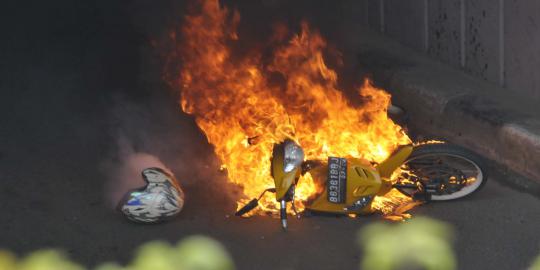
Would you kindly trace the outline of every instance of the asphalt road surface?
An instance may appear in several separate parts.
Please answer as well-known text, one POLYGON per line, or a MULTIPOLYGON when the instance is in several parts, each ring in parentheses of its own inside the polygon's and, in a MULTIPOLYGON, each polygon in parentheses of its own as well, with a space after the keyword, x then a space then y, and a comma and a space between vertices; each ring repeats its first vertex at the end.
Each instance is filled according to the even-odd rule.
MULTIPOLYGON (((75 260, 91 267, 103 261, 128 262, 136 247, 145 242, 158 239, 173 242, 193 234, 209 235, 221 241, 231 253, 239 269, 357 269, 362 254, 356 242, 356 232, 364 226, 382 219, 376 215, 358 218, 315 217, 291 220, 288 233, 282 233, 277 220, 262 216, 245 219, 233 217, 235 190, 228 186, 209 145, 192 120, 178 109, 177 96, 160 79, 158 54, 152 51, 150 32, 156 29, 156 37, 166 32, 164 25, 182 14, 183 4, 167 2, 158 5, 151 2, 108 3, 94 2, 86 4, 69 1, 55 3, 44 1, 31 6, 5 4, 0 21, 3 35, 0 44, 0 248, 6 248, 22 255, 36 249, 53 247, 63 249, 75 260), (114 167, 121 162, 118 152, 118 140, 127 140, 135 150, 156 155, 176 173, 187 193, 185 209, 176 220, 161 225, 147 226, 130 223, 112 209, 105 192, 114 167)), ((414 216, 426 216, 446 221, 456 229, 455 249, 459 262, 459 269, 525 269, 540 251, 540 202, 538 197, 512 188, 506 184, 514 175, 493 164, 490 169, 491 178, 483 190, 469 199, 448 203, 433 203, 412 210, 414 216)), ((267 5, 274 5, 276 1, 260 1, 267 5)))

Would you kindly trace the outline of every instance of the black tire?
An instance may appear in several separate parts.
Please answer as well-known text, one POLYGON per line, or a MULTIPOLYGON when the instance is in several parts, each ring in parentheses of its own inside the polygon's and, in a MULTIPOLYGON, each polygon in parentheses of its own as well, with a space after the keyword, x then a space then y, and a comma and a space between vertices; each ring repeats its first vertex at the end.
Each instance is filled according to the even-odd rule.
MULTIPOLYGON (((412 154, 409 157, 404 163, 405 165, 414 160, 418 160, 423 157, 434 156, 438 155, 451 157, 461 161, 470 163, 476 169, 479 171, 476 177, 476 181, 469 186, 465 187, 461 190, 451 194, 439 195, 432 194, 430 199, 436 201, 454 200, 463 198, 475 193, 484 186, 488 179, 488 175, 485 169, 485 163, 483 158, 471 151, 462 147, 456 145, 440 143, 441 144, 425 144, 414 147, 412 154)), ((411 189, 397 188, 399 191, 408 196, 412 196, 415 191, 411 189)))

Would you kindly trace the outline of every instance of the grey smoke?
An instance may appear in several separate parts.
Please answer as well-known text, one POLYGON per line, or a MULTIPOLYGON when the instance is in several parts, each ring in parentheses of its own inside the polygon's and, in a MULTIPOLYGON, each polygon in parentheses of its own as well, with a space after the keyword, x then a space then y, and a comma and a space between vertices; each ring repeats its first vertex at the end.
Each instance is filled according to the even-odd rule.
MULTIPOLYGON (((212 148, 191 117, 182 113, 176 102, 170 96, 149 98, 138 103, 125 97, 116 96, 113 100, 109 114, 110 118, 111 150, 109 155, 102 161, 101 168, 107 179, 105 187, 105 197, 111 207, 115 207, 124 195, 130 190, 141 187, 145 184, 141 175, 142 170, 149 167, 158 167, 170 171, 177 179, 188 198, 190 191, 203 189, 204 196, 214 197, 218 194, 227 197, 233 202, 238 188, 227 183, 226 174, 219 171, 220 163, 213 153, 212 148)), ((189 199, 185 204, 190 204, 189 199)))
POLYGON ((122 134, 118 139, 118 161, 115 165, 115 167, 109 168, 109 180, 106 187, 106 196, 112 207, 115 207, 127 192, 134 189, 142 187, 145 185, 141 173, 145 169, 151 167, 157 167, 172 172, 157 156, 142 152, 136 152, 127 138, 122 134))

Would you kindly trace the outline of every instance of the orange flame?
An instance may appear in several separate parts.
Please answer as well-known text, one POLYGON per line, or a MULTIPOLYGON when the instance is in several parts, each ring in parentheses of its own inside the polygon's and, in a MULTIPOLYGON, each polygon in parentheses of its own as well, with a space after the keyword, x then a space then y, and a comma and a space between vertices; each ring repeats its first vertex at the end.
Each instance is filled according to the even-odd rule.
MULTIPOLYGON (((244 197, 237 202, 239 208, 251 198, 257 197, 263 190, 274 186, 270 173, 270 162, 273 145, 289 138, 298 142, 304 150, 307 159, 325 160, 329 156, 337 156, 362 158, 375 162, 383 161, 397 146, 410 143, 410 139, 387 115, 386 109, 390 103, 390 95, 384 91, 376 88, 367 80, 358 92, 362 103, 361 107, 354 107, 347 100, 337 86, 338 77, 335 71, 326 66, 323 56, 326 43, 319 33, 310 29, 307 23, 303 23, 299 34, 293 36, 288 43, 275 49, 272 60, 264 65, 260 55, 233 59, 230 46, 238 39, 235 29, 239 19, 239 15, 219 6, 218 0, 201 1, 202 13, 194 16, 187 16, 182 29, 182 39, 174 54, 181 57, 182 68, 177 80, 182 89, 181 106, 185 112, 194 115, 198 125, 205 134, 227 171, 230 181, 243 187, 244 197), (270 78, 280 77, 281 83, 273 83, 270 78)), ((303 209, 303 202, 317 189, 307 173, 299 182, 296 189, 297 207, 303 209)), ((268 194, 260 200, 260 212, 273 212, 279 207, 272 195, 268 194)), ((390 197, 376 200, 375 208, 387 208, 386 201, 403 201, 405 196, 391 193, 390 197)))

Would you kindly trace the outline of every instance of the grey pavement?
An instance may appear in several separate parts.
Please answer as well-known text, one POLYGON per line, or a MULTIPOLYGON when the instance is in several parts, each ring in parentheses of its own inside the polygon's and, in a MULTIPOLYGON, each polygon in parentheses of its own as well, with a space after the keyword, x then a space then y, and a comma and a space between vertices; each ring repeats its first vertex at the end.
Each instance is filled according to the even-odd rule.
MULTIPOLYGON (((2 94, 0 103, 0 248, 6 248, 22 255, 37 249, 53 247, 63 249, 75 260, 91 267, 103 261, 128 262, 137 246, 151 240, 177 241, 188 235, 201 234, 209 235, 221 241, 231 253, 239 269, 357 269, 362 254, 356 243, 356 232, 364 226, 382 219, 376 215, 358 218, 314 217, 291 221, 289 232, 283 234, 276 219, 263 216, 246 219, 232 217, 237 191, 226 184, 225 176, 218 172, 219 167, 210 147, 190 117, 180 112, 176 102, 177 98, 159 78, 159 61, 149 45, 151 29, 163 29, 170 19, 182 14, 182 4, 169 2, 153 5, 148 2, 112 3, 107 2, 79 3, 67 1, 58 3, 40 3, 38 7, 4 6, 11 16, 1 16, 5 30, 4 40, 0 45, 0 89, 2 94), (186 207, 177 219, 165 224, 150 226, 130 223, 112 209, 106 199, 105 192, 111 166, 118 163, 117 142, 119 134, 125 134, 138 150, 159 156, 174 172, 186 190, 186 207)), ((433 217, 450 223, 456 230, 455 250, 459 261, 459 269, 526 269, 534 257, 540 253, 540 201, 538 197, 514 188, 508 184, 523 178, 492 162, 489 171, 492 177, 483 190, 470 199, 446 203, 436 203, 420 206, 412 211, 412 215, 433 217)), ((308 17, 328 13, 332 5, 326 5, 321 12, 305 1, 300 1, 295 5, 315 8, 308 17)), ((331 32, 327 24, 337 19, 320 19, 323 33, 331 32)), ((296 13, 291 18, 303 17, 296 13)))

